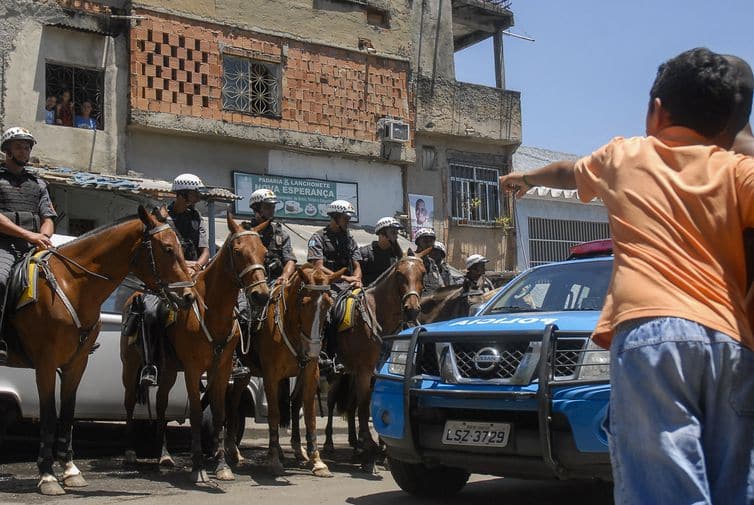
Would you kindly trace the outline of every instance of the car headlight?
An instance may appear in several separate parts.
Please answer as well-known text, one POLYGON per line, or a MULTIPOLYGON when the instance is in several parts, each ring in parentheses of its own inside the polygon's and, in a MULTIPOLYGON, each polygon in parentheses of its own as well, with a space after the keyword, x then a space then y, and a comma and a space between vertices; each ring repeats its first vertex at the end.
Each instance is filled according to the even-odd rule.
POLYGON ((408 339, 393 340, 388 360, 388 372, 397 375, 405 376, 407 356, 410 342, 408 339))
POLYGON ((580 367, 579 380, 609 380, 609 375, 610 355, 609 351, 601 348, 590 339, 585 350, 585 354, 580 367))

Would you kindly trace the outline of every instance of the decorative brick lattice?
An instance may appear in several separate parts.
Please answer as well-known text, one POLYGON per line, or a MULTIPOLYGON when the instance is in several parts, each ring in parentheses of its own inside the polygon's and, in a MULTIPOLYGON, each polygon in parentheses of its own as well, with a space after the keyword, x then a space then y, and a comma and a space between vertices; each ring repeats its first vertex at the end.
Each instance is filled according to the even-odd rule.
POLYGON ((108 14, 111 12, 111 8, 98 2, 86 0, 57 0, 58 3, 62 8, 79 10, 94 14, 108 14))
POLYGON ((378 140, 377 122, 380 117, 391 116, 414 122, 408 94, 408 63, 379 58, 358 52, 311 44, 245 31, 230 27, 144 11, 136 14, 147 16, 131 31, 131 102, 134 109, 182 115, 362 140, 378 140), (258 115, 223 109, 222 94, 222 55, 240 56, 280 65, 281 98, 279 108, 274 115, 258 115), (283 55, 283 45, 288 45, 287 57, 283 55))

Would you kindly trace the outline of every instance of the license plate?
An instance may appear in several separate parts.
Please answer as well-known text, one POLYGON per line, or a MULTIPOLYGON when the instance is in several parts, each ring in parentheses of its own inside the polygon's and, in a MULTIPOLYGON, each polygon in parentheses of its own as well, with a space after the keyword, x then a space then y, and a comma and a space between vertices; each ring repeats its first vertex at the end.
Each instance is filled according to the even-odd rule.
POLYGON ((445 424, 442 440, 442 444, 451 445, 483 446, 492 447, 503 447, 507 446, 511 425, 506 423, 454 421, 448 420, 445 424))

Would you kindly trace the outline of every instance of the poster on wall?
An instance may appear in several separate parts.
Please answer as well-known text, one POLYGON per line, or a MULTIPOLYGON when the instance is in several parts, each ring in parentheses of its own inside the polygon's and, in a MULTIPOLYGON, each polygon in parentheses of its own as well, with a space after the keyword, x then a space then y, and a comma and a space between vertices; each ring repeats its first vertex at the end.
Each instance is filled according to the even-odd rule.
POLYGON ((426 195, 408 194, 409 199, 412 240, 416 233, 419 228, 433 228, 434 211, 433 202, 433 197, 426 195))
POLYGON ((276 206, 275 216, 285 219, 329 220, 325 209, 329 203, 338 199, 349 201, 356 208, 357 215, 350 221, 358 223, 358 184, 354 183, 307 178, 299 178, 271 175, 260 175, 233 171, 233 191, 244 198, 235 202, 234 212, 238 215, 254 215, 249 206, 249 197, 256 189, 270 189, 276 194, 279 202, 276 206))

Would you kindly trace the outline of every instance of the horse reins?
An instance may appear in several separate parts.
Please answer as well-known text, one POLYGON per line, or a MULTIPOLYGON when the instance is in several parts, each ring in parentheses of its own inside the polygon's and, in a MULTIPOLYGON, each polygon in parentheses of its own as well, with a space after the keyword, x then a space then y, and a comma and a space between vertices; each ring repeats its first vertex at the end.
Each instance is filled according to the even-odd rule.
MULTIPOLYGON (((191 287, 195 286, 195 281, 180 281, 166 284, 162 280, 159 272, 159 268, 154 257, 154 252, 151 241, 152 237, 158 233, 172 229, 171 224, 165 223, 150 229, 145 228, 141 247, 147 250, 151 270, 159 289, 158 294, 171 305, 174 310, 178 309, 177 304, 170 298, 170 291, 182 288, 191 287)), ((153 291, 147 287, 147 290, 153 291)))
MULTIPOLYGON (((237 280, 240 287, 243 291, 245 295, 255 287, 261 284, 266 284, 266 276, 261 280, 253 282, 247 285, 244 285, 243 278, 247 273, 259 270, 266 271, 265 265, 256 263, 246 266, 241 272, 236 274, 237 280)), ((227 244, 230 254, 230 259, 231 269, 235 272, 235 263, 232 252, 231 247, 232 242, 241 237, 249 235, 259 237, 261 238, 258 232, 252 231, 243 231, 232 234, 228 239, 227 244)))

